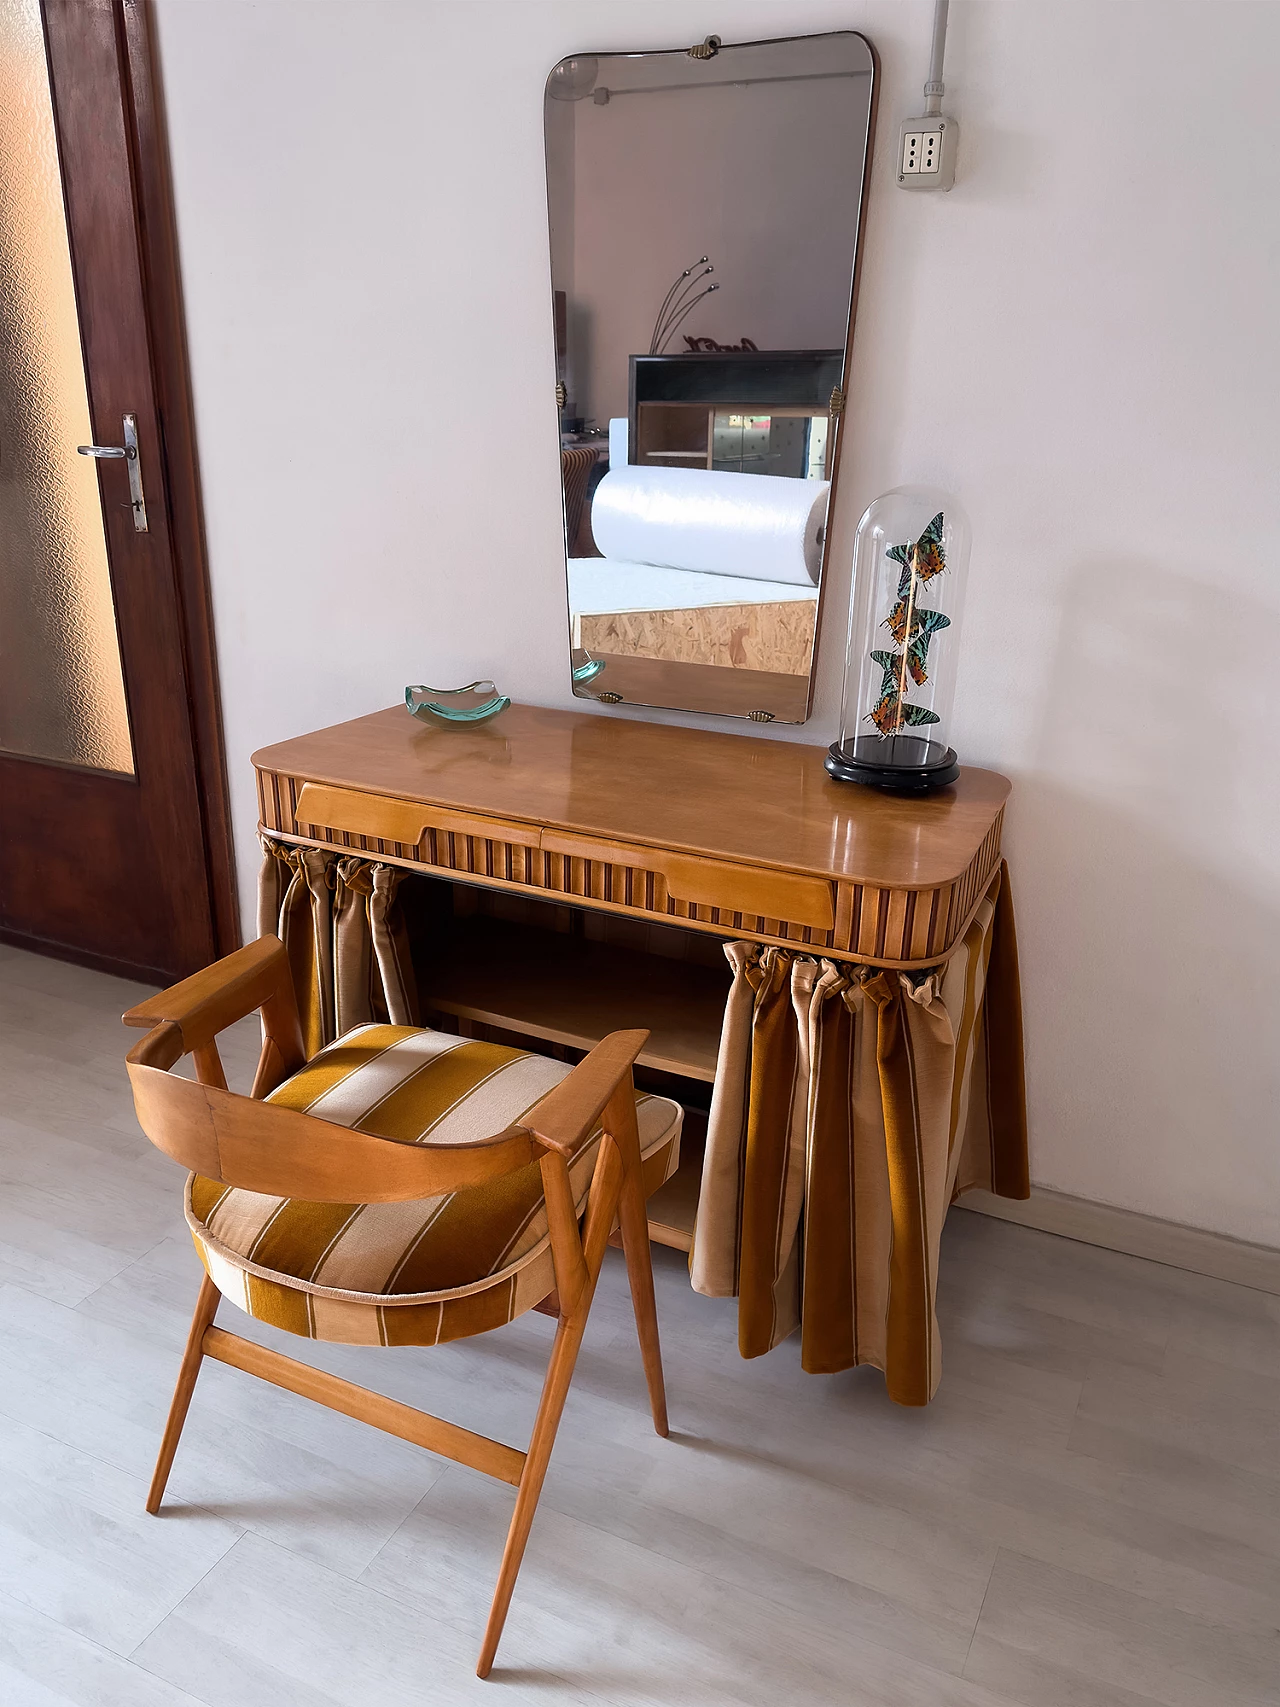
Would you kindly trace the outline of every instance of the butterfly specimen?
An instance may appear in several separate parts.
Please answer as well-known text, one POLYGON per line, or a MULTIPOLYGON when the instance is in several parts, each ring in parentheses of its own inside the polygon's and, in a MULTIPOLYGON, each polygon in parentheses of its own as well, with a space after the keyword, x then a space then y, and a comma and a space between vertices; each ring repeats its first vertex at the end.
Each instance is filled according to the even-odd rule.
POLYGON ((922 635, 927 637, 944 627, 950 626, 950 618, 941 612, 911 607, 906 597, 901 597, 892 609, 882 625, 889 629, 895 641, 900 645, 909 639, 915 640, 922 635))
POLYGON ((908 670, 915 675, 910 653, 897 653, 878 650, 871 653, 871 657, 883 670, 882 685, 878 699, 869 716, 882 736, 892 735, 907 727, 916 727, 940 721, 937 714, 924 707, 905 703, 903 697, 906 690, 905 675, 908 670))
POLYGON ((902 680, 903 654, 882 650, 876 650, 871 653, 872 660, 881 666, 884 673, 880 695, 881 700, 893 693, 899 697, 905 691, 902 680))
POLYGON ((911 728, 939 722, 939 716, 924 706, 902 702, 893 692, 879 700, 868 715, 882 736, 888 737, 899 733, 905 728, 911 728))
POLYGON ((906 703, 907 675, 918 687, 928 680, 927 659, 932 635, 950 625, 950 619, 940 611, 921 609, 915 604, 919 586, 946 570, 946 561, 942 541, 945 515, 937 513, 914 543, 887 547, 887 557, 900 565, 897 601, 883 624, 903 651, 871 651, 871 659, 884 670, 879 696, 868 716, 884 738, 905 729, 940 722, 938 715, 925 707, 906 703))
POLYGON ((899 599, 906 596, 914 581, 926 582, 947 568, 942 543, 944 516, 940 511, 930 522, 914 544, 891 546, 887 550, 888 557, 902 566, 898 591, 899 599))
POLYGON ((921 685, 928 679, 926 665, 930 640, 936 632, 950 625, 950 619, 940 611, 913 609, 907 599, 899 599, 882 626, 887 627, 900 646, 911 636, 906 653, 907 667, 916 685, 921 685))

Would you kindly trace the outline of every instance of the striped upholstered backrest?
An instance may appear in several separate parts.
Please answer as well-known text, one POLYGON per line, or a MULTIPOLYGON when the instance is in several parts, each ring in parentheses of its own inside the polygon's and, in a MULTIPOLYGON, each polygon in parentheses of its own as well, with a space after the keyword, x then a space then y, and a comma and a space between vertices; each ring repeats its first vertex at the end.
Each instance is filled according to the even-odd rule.
POLYGON ((443 1147, 404 1143, 336 1124, 308 1113, 258 1100, 304 1063, 300 1030, 286 953, 278 939, 265 936, 214 966, 130 1010, 125 1022, 152 1027, 126 1059, 138 1117, 146 1136, 161 1150, 201 1176, 251 1191, 318 1202, 397 1202, 461 1190, 524 1167, 542 1153, 523 1126, 443 1147), (225 1026, 257 1009, 263 1014, 266 1036, 253 1096, 244 1096, 227 1089, 214 1039, 225 1026), (169 1071, 186 1052, 194 1055, 200 1083, 169 1071))
POLYGON ((438 1195, 479 1184, 528 1165, 538 1153, 530 1133, 519 1126, 472 1143, 447 1145, 409 1144, 344 1127, 296 1110, 260 1101, 215 1086, 198 1084, 138 1059, 149 1040, 144 1040, 127 1063, 139 1120, 151 1141, 186 1167, 207 1178, 250 1191, 317 1202, 395 1202, 438 1195))

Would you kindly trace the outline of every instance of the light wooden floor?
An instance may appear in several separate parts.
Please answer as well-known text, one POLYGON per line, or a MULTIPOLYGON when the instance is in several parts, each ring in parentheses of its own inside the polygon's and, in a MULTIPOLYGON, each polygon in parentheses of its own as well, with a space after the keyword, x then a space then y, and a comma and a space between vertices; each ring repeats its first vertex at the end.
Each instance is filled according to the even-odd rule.
MULTIPOLYGON (((200 1272, 180 1218, 180 1173, 140 1138, 127 1096, 119 1015, 134 986, 0 948, 0 1700, 7 1707, 447 1707, 457 1701, 855 1707, 1234 1707, 1280 1700, 1280 1299, 965 1213, 952 1213, 941 1275, 946 1360, 940 1397, 923 1413, 891 1406, 876 1372, 805 1378, 793 1344, 750 1364, 736 1357, 733 1305, 692 1295, 676 1253, 655 1251, 674 1436, 664 1443, 650 1431, 620 1262, 611 1254, 492 1682, 472 1675, 513 1492, 233 1371, 206 1364, 161 1518, 145 1517, 142 1502, 200 1272)), ((433 1351, 368 1352, 288 1342, 285 1349, 523 1446, 553 1325, 535 1314, 485 1338, 433 1351)), ((239 1331, 283 1341, 222 1306, 239 1331)))

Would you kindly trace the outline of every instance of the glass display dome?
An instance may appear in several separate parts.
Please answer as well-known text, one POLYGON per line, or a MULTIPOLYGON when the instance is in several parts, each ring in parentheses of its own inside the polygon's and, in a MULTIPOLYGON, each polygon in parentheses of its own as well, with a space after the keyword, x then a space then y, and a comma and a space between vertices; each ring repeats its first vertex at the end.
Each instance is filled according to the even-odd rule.
POLYGON ((930 487, 901 487, 875 500, 862 517, 855 538, 852 600, 839 740, 831 746, 824 766, 834 778, 900 792, 924 793, 956 781, 960 765, 948 739, 957 664, 958 634, 970 548, 968 517, 949 494, 930 487))

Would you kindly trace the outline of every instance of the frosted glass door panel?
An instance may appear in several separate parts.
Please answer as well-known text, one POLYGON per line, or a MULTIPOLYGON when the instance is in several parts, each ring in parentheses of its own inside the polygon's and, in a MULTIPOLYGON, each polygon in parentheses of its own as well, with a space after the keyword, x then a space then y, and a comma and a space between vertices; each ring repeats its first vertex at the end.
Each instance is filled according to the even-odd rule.
POLYGON ((97 477, 94 462, 77 455, 76 447, 92 439, 39 0, 0 0, 0 752, 131 774, 134 767, 97 477))

